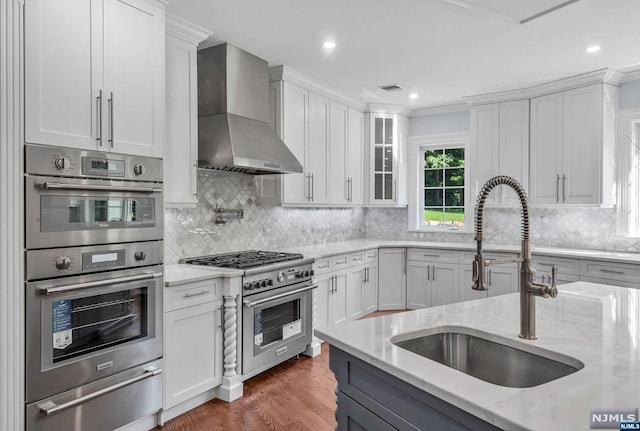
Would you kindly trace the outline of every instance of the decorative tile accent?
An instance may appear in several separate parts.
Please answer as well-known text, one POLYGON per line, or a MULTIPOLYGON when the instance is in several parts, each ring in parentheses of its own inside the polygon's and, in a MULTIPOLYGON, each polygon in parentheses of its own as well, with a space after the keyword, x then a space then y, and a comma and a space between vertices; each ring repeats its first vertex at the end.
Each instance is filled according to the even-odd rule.
MULTIPOLYGON (((165 263, 177 263, 180 258, 251 249, 275 249, 363 238, 394 240, 453 242, 473 242, 473 233, 429 232, 407 232, 407 209, 385 208, 288 208, 260 206, 253 175, 213 171, 199 171, 199 203, 195 209, 168 209, 165 213, 165 263), (244 208, 244 219, 227 218, 227 224, 215 224, 214 210, 216 206, 224 208, 244 208)), ((640 252, 640 239, 616 236, 616 209, 590 208, 532 208, 530 212, 532 246, 635 252, 640 252)), ((516 208, 487 208, 485 214, 485 242, 518 245, 520 241, 520 211, 516 208)))

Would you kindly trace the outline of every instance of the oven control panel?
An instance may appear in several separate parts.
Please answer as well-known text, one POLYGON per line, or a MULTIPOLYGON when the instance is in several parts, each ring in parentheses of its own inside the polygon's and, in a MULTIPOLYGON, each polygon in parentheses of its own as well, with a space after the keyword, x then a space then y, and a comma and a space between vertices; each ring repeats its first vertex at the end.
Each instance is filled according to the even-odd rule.
POLYGON ((93 246, 53 249, 31 250, 27 251, 27 280, 37 280, 49 278, 105 271, 110 270, 161 264, 163 260, 162 247, 162 241, 150 241, 146 242, 93 246))
POLYGON ((266 271, 258 274, 246 275, 243 278, 243 293, 245 296, 299 283, 312 280, 313 274, 312 264, 304 264, 274 271, 266 271))

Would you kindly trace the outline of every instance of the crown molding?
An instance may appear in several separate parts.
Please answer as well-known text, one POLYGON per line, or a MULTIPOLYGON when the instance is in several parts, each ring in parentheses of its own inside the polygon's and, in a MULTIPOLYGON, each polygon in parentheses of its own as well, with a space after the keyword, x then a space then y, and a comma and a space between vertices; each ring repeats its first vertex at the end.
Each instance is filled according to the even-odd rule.
POLYGON ((458 104, 444 105, 438 106, 413 109, 410 114, 410 117, 420 117, 433 115, 444 114, 459 112, 466 112, 470 110, 470 106, 465 103, 456 103, 458 104))
POLYGON ((197 45, 213 34, 213 32, 190 22, 174 15, 167 13, 165 16, 165 33, 182 40, 191 44, 197 45))
POLYGON ((625 72, 623 77, 622 80, 623 83, 640 80, 640 69, 636 70, 630 71, 629 72, 625 72))
POLYGON ((411 109, 403 105, 394 104, 372 103, 367 103, 365 110, 365 113, 371 113, 392 114, 401 115, 407 117, 409 117, 411 113, 411 109))
POLYGON ((365 104, 350 98, 346 97, 303 74, 287 66, 282 65, 269 68, 269 82, 280 81, 284 81, 298 85, 336 102, 341 103, 361 112, 364 110, 365 104))
POLYGON ((474 105, 519 100, 537 97, 570 89, 597 83, 605 83, 617 86, 621 83, 624 74, 609 68, 605 68, 553 81, 538 85, 525 88, 507 91, 485 94, 463 97, 463 100, 470 105, 474 105))

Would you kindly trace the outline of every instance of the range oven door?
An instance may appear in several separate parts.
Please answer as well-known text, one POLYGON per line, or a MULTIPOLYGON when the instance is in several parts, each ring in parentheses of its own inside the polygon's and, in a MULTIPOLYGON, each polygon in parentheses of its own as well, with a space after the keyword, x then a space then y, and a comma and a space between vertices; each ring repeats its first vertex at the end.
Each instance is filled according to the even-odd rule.
POLYGON ((162 266, 151 266, 138 269, 117 271, 27 283, 26 357, 27 361, 26 397, 28 402, 36 401, 154 360, 162 357, 162 266))
POLYGON ((243 348, 243 355, 242 374, 246 377, 251 377, 283 361, 303 352, 311 342, 312 336, 312 289, 318 287, 309 282, 250 296, 243 299, 243 326, 242 330, 243 348))
POLYGON ((113 180, 80 179, 38 176, 27 176, 25 180, 26 210, 26 249, 32 249, 153 240, 162 239, 163 229, 163 207, 162 184, 113 180))

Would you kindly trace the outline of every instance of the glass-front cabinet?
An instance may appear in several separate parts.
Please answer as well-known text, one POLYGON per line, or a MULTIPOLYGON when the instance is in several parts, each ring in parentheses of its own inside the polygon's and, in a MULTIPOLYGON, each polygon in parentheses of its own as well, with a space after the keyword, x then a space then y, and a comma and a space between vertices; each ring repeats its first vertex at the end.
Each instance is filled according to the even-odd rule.
POLYGON ((369 169, 367 201, 368 205, 406 206, 406 195, 405 188, 406 172, 403 142, 406 136, 408 121, 406 117, 398 114, 366 113, 368 121, 368 133, 369 169))

